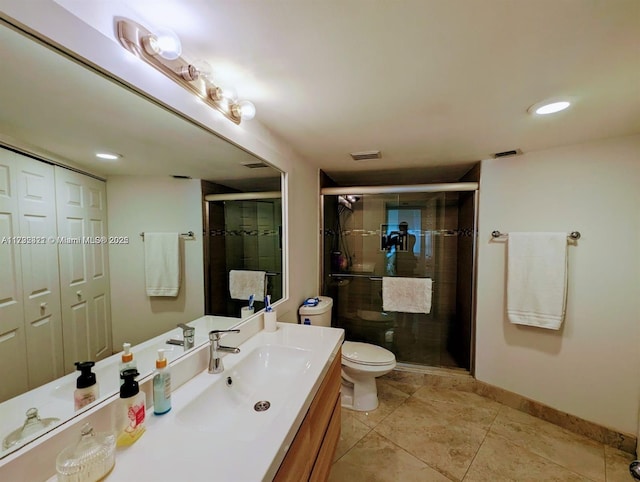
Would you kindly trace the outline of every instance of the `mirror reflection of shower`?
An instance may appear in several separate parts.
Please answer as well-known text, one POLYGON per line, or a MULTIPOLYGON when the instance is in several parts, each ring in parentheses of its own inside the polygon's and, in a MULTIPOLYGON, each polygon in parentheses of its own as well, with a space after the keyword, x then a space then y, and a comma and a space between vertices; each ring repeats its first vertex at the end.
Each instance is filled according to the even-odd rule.
MULTIPOLYGON (((231 295, 231 272, 250 272, 254 275, 262 276, 260 283, 265 295, 269 294, 272 303, 282 298, 282 204, 280 191, 261 191, 259 192, 233 192, 206 194, 204 200, 206 208, 204 212, 205 235, 205 314, 237 317, 242 315, 242 309, 249 304, 249 296, 239 299, 231 295)), ((256 312, 264 307, 264 297, 256 296, 251 302, 256 312)))

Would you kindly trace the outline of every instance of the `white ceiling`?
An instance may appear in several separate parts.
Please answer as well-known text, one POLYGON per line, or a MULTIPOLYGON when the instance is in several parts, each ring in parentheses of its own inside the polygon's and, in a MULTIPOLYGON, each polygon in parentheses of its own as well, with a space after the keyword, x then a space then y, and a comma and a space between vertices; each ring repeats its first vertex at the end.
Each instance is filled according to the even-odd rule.
POLYGON ((640 132, 640 2, 636 0, 475 0, 234 0, 114 0, 108 1, 56 0, 63 6, 108 36, 113 36, 113 15, 135 16, 149 27, 168 25, 181 37, 185 58, 209 61, 219 82, 235 85, 240 96, 253 101, 257 108, 257 120, 339 181, 353 183, 409 180, 423 182, 425 173, 434 181, 462 175, 473 162, 491 157, 492 153, 519 148, 524 152, 596 139, 640 132), (570 96, 575 104, 568 110, 552 116, 536 117, 527 114, 527 108, 543 99, 570 96), (348 152, 381 149, 382 160, 360 162, 352 161, 348 152))

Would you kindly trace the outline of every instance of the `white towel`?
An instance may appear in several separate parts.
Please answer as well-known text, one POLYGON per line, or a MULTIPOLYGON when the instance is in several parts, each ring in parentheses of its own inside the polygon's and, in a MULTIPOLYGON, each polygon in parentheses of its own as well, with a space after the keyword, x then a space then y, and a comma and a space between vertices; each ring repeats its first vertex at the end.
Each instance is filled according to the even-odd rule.
POLYGON ((251 295, 254 295, 255 299, 260 301, 264 299, 265 295, 265 291, 266 271, 232 270, 229 273, 229 288, 231 299, 248 300, 251 295))
POLYGON ((508 244, 507 303, 507 316, 512 323, 528 325, 544 328, 558 330, 564 318, 566 303, 567 273, 567 233, 509 233, 508 244))
POLYGON ((158 296, 177 297, 180 286, 180 268, 179 233, 152 233, 144 232, 144 239, 145 270, 146 290, 148 296, 158 296))
POLYGON ((388 277, 382 277, 382 288, 383 310, 388 311, 415 313, 423 313, 427 314, 431 312, 432 290, 432 280, 428 278, 388 277))

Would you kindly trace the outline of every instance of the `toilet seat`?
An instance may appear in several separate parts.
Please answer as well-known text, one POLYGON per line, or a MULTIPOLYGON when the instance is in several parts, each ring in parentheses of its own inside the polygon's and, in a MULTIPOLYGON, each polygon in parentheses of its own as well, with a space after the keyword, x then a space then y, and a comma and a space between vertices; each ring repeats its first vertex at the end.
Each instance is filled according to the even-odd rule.
POLYGON ((394 354, 382 347, 366 343, 345 341, 342 346, 342 361, 351 364, 378 367, 386 366, 391 364, 395 365, 396 361, 394 354))

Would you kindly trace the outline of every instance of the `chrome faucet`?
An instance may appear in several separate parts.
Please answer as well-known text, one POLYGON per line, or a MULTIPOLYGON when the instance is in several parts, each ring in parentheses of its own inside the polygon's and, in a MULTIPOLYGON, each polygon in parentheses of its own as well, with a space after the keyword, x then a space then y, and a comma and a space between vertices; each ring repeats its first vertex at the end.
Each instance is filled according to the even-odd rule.
POLYGON ((185 352, 186 351, 194 347, 194 342, 195 328, 187 325, 183 323, 180 323, 176 326, 183 329, 183 340, 171 339, 167 340, 167 344, 183 346, 185 352))
POLYGON ((219 344, 221 338, 224 333, 238 333, 241 331, 237 329, 233 329, 231 330, 213 330, 209 332, 210 348, 210 357, 208 369, 208 373, 213 374, 223 373, 224 369, 223 362, 219 355, 219 352, 234 353, 239 353, 241 349, 224 346, 219 344))

